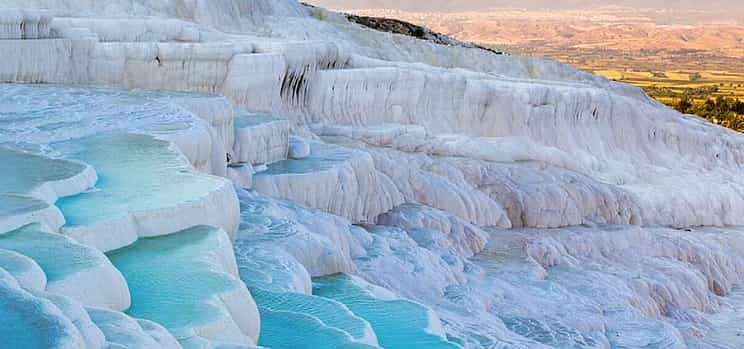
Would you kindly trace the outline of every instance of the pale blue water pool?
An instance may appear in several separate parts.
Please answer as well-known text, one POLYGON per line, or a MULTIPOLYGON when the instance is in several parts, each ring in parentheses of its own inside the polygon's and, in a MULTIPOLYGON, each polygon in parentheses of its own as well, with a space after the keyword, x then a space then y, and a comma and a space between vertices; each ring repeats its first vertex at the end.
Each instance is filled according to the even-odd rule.
POLYGON ((282 314, 289 315, 289 318, 271 320, 263 323, 260 344, 272 347, 287 347, 277 345, 278 342, 287 345, 287 341, 294 341, 289 337, 306 337, 308 333, 325 332, 328 337, 326 341, 329 348, 349 344, 354 341, 362 340, 367 335, 368 323, 359 317, 354 315, 351 311, 340 303, 332 300, 316 296, 285 292, 281 293, 265 291, 253 287, 251 291, 256 302, 267 316, 272 317, 282 314), (287 331, 288 327, 284 326, 278 326, 273 322, 294 322, 293 331, 287 331), (308 331, 297 330, 298 326, 303 327, 308 331), (293 317, 295 321, 288 319, 293 317))
POLYGON ((47 182, 59 181, 73 177, 83 172, 86 167, 82 164, 58 159, 54 159, 11 149, 0 147, 0 182, 0 194, 23 195, 27 195, 33 190, 47 182))
POLYGON ((369 345, 353 342, 347 333, 326 325, 316 318, 300 312, 270 310, 266 308, 260 308, 262 320, 262 330, 258 345, 274 348, 315 349, 359 349, 376 348, 369 345))
POLYGON ((226 234, 215 228, 199 226, 166 236, 141 239, 132 245, 107 254, 116 268, 120 270, 128 283, 132 299, 131 306, 127 312, 131 316, 154 321, 171 330, 196 327, 209 323, 223 316, 227 316, 221 308, 215 304, 216 297, 239 286, 239 281, 220 271, 209 258, 215 254, 219 244, 220 234, 226 234))
MULTIPOLYGON (((167 91, 129 90, 103 87, 52 85, 0 84, 0 139, 5 146, 24 149, 33 148, 55 159, 0 147, 0 173, 8 175, 0 177, 0 195, 24 195, 43 182, 68 178, 85 169, 85 163, 93 166, 101 177, 95 189, 59 201, 58 205, 65 216, 68 227, 92 224, 122 217, 134 211, 149 210, 172 206, 198 198, 224 184, 217 179, 190 171, 188 162, 177 152, 169 149, 169 144, 144 135, 128 134, 143 131, 159 134, 179 131, 192 126, 198 118, 175 103, 184 99, 215 98, 205 94, 167 91)), ((35 203, 3 200, 6 206, 0 209, 2 217, 42 209, 35 203)))
POLYGON ((236 110, 234 118, 234 128, 246 128, 276 121, 281 120, 270 115, 264 114, 255 114, 243 113, 236 110))
POLYGON ((141 90, 128 90, 105 87, 56 85, 0 84, 0 139, 7 142, 27 142, 41 144, 107 131, 141 129, 155 122, 191 122, 195 119, 192 114, 168 100, 174 98, 199 98, 209 95, 181 92, 141 90))
POLYGON ((49 282, 60 280, 71 274, 95 267, 101 262, 103 257, 95 250, 86 246, 78 244, 63 235, 44 232, 34 225, 30 225, 11 232, 0 235, 0 248, 11 250, 31 258, 43 269, 49 282))
POLYGON ((94 189, 80 194, 60 199, 57 204, 67 220, 66 226, 81 226, 122 217, 131 212, 151 210, 165 207, 169 207, 198 198, 223 186, 224 182, 218 178, 198 173, 192 169, 180 154, 170 148, 168 142, 158 140, 146 135, 113 133, 115 134, 102 134, 51 144, 52 148, 68 158, 78 160, 92 165, 97 171, 99 179, 94 189))
MULTIPOLYGON (((14 216, 26 213, 38 211, 48 208, 50 206, 46 202, 36 199, 17 196, 10 196, 0 195, 0 219, 14 216)), ((0 234, 5 232, 0 231, 0 234)))
POLYGON ((289 255, 274 247, 288 241, 315 241, 307 238, 316 231, 328 229, 324 224, 345 224, 340 221, 333 221, 328 214, 305 208, 293 203, 270 198, 254 192, 242 191, 238 193, 241 203, 241 226, 234 245, 241 277, 253 294, 262 316, 262 329, 259 344, 277 348, 324 348, 369 346, 358 343, 372 329, 383 348, 458 348, 458 346, 427 332, 429 325, 429 310, 418 304, 403 300, 381 300, 373 297, 342 276, 316 279, 313 295, 309 295, 287 292, 302 272, 298 272, 299 264, 289 255), (318 342, 307 333, 320 333, 318 342))
POLYGON ((341 147, 333 145, 314 142, 310 144, 310 154, 307 158, 301 159, 289 159, 280 161, 269 165, 266 171, 259 172, 255 176, 261 176, 287 174, 301 174, 327 170, 350 159, 354 155, 351 150, 341 147))
POLYGON ((426 308, 421 305, 405 300, 384 300, 373 297, 369 292, 356 285, 349 276, 341 274, 332 276, 314 279, 314 285, 313 294, 338 301, 346 305, 356 314, 369 322, 377 335, 379 343, 383 347, 392 349, 399 348, 462 348, 438 336, 428 333, 429 323, 429 316, 426 308))
POLYGON ((290 239, 306 229, 298 219, 313 212, 292 203, 270 198, 254 192, 242 191, 239 194, 241 205, 241 226, 234 246, 241 279, 249 287, 262 315, 261 334, 259 340, 260 345, 276 348, 362 348, 369 347, 356 342, 367 335, 368 324, 362 319, 356 316, 340 303, 319 297, 286 291, 293 286, 295 274, 301 266, 289 255, 279 249, 271 247, 284 239, 290 239), (282 216, 284 209, 292 210, 294 216, 282 216))

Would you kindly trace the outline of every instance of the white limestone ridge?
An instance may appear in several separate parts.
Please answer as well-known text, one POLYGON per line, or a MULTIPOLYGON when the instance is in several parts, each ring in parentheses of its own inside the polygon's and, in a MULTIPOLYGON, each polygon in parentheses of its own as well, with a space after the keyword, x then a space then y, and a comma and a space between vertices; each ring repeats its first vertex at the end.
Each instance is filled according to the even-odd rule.
POLYGON ((693 116, 682 115, 650 99, 640 89, 607 80, 550 60, 502 55, 475 47, 441 45, 412 37, 375 31, 347 21, 344 15, 286 0, 1 0, 0 9, 0 82, 0 119, 0 348, 224 348, 228 347, 323 348, 737 348, 744 347, 744 290, 744 207, 744 137, 693 116))

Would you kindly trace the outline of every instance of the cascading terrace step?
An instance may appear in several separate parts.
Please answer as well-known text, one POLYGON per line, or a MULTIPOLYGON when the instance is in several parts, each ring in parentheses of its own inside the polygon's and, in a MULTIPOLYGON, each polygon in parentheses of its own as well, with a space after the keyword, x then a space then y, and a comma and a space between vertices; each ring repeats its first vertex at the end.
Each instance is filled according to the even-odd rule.
POLYGON ((264 114, 254 114, 242 112, 237 112, 234 117, 235 137, 232 159, 232 163, 247 163, 255 166, 271 164, 287 159, 289 143, 290 124, 288 120, 278 118, 264 114))
POLYGON ((334 145, 317 142, 308 142, 310 150, 308 156, 300 159, 289 159, 270 164, 265 171, 258 172, 254 175, 253 184, 256 191, 275 197, 297 202, 307 207, 316 208, 346 218, 355 223, 373 222, 378 215, 388 211, 404 201, 391 180, 376 170, 373 160, 367 153, 334 145))

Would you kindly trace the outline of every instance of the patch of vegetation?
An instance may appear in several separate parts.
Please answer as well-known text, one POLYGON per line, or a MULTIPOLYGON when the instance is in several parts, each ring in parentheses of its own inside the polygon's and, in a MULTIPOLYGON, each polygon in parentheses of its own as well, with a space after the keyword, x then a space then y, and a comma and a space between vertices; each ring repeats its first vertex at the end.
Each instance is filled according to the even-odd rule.
POLYGON ((683 113, 697 115, 704 118, 713 123, 739 131, 744 133, 744 90, 742 83, 711 81, 707 81, 705 77, 717 76, 722 74, 713 74, 706 72, 700 73, 691 73, 688 81, 667 82, 655 81, 650 85, 646 82, 636 80, 628 82, 641 86, 649 95, 663 103, 683 113))
POLYGON ((736 99, 720 96, 713 98, 709 98, 701 103, 687 96, 683 96, 677 102, 667 104, 682 113, 693 114, 703 117, 711 122, 740 132, 744 132, 744 100, 736 99))

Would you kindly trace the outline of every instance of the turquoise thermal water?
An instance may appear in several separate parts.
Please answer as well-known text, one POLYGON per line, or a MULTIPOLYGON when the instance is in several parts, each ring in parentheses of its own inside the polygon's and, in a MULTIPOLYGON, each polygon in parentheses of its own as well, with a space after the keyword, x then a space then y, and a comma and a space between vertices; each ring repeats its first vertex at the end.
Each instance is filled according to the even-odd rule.
POLYGON ((85 165, 78 163, 57 159, 53 159, 41 156, 0 147, 0 180, 0 194, 28 195, 32 191, 45 183, 67 179, 79 174, 85 170, 85 165))
MULTIPOLYGON (((290 341, 300 343, 307 333, 323 332, 327 337, 321 343, 325 342, 330 348, 346 345, 364 338, 369 325, 362 319, 356 316, 342 304, 326 298, 296 293, 278 293, 259 290, 254 288, 251 291, 257 303, 260 307, 263 320, 260 344, 271 347, 288 347, 290 341), (294 323, 290 328, 281 324, 294 323)), ((312 348, 311 343, 302 343, 303 347, 312 348)))
POLYGON ((192 114, 167 100, 174 98, 197 98, 205 96, 201 94, 165 91, 128 90, 104 87, 48 85, 0 84, 0 140, 8 142, 27 142, 40 144, 74 138, 101 132, 141 129, 154 123, 190 123, 195 118, 192 114))
POLYGON ((133 245, 108 253, 109 258, 117 269, 121 271, 129 286, 132 299, 131 306, 127 312, 131 316, 155 321, 171 330, 195 327, 209 323, 223 316, 228 316, 220 306, 216 305, 215 301, 220 294, 231 291, 239 286, 239 281, 220 270, 213 260, 220 245, 220 238, 226 238, 225 232, 212 227, 199 226, 161 237, 140 239, 133 245))
POLYGON ((130 212, 151 210, 174 206, 200 197, 225 185, 221 179, 195 172, 180 154, 170 148, 169 143, 155 139, 151 136, 135 134, 100 134, 84 138, 51 144, 52 148, 70 158, 85 162, 96 168, 99 179, 94 189, 80 194, 60 199, 57 204, 67 220, 66 226, 74 226, 87 225, 124 216, 130 212))
POLYGON ((10 217, 21 214, 38 211, 48 208, 49 204, 40 200, 30 198, 14 196, 6 196, 0 195, 0 218, 10 217))
POLYGON ((276 121, 281 120, 276 118, 269 115, 261 114, 237 114, 234 118, 234 128, 246 128, 276 121))
POLYGON ((258 344, 273 348, 286 348, 309 349, 321 348, 334 349, 354 349, 375 348, 372 346, 352 341, 351 337, 345 332, 325 324, 317 318, 301 312, 287 311, 277 311, 264 308, 260 308, 262 319, 262 333, 258 344))
POLYGON ((313 294, 335 300, 344 304, 356 314, 369 322, 374 330, 382 347, 391 348, 461 348, 457 345, 447 341, 443 338, 426 332, 430 325, 428 311, 424 306, 405 300, 386 300, 378 298, 355 284, 351 277, 342 274, 314 279, 314 285, 313 294))
POLYGON ((311 143, 310 146, 311 151, 309 157, 302 159, 293 159, 283 160, 273 164, 269 165, 267 170, 256 174, 257 176, 287 174, 301 174, 327 170, 351 158, 352 154, 350 150, 337 146, 319 143, 311 143))
POLYGON ((45 232, 34 225, 30 225, 11 232, 0 235, 0 248, 10 250, 27 256, 34 260, 45 272, 49 282, 60 280, 71 274, 95 267, 102 262, 102 255, 92 248, 77 243, 63 235, 45 232))

